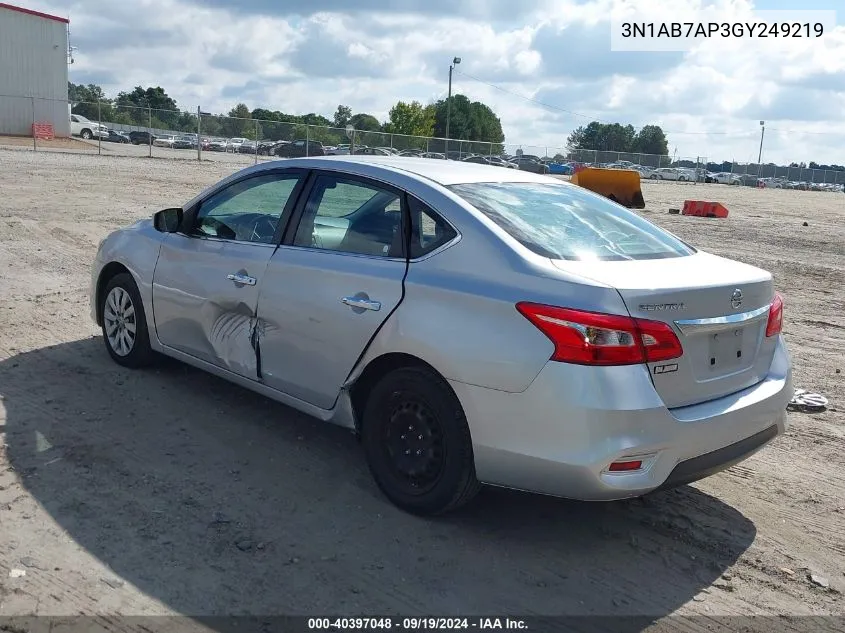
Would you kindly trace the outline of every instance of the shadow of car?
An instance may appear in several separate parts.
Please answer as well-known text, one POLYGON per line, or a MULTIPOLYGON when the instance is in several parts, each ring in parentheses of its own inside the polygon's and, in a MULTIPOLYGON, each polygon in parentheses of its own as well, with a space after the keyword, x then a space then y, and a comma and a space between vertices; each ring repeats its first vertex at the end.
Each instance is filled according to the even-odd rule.
MULTIPOLYGON (((25 492, 34 498, 64 535, 105 565, 130 584, 176 612, 192 614, 325 614, 348 608, 367 613, 485 613, 616 616, 611 631, 639 632, 654 620, 673 613, 735 563, 756 537, 754 525, 735 509, 693 487, 684 487, 625 502, 580 503, 496 489, 484 489, 474 504, 442 519, 420 519, 395 508, 381 495, 366 470, 354 437, 343 428, 327 425, 211 375, 167 359, 148 371, 131 371, 113 365, 99 335, 17 354, 0 361, 0 392, 4 396, 6 452, 25 492)), ((74 563, 63 560, 63 579, 74 563)), ((40 572, 49 580, 56 572, 40 572)))

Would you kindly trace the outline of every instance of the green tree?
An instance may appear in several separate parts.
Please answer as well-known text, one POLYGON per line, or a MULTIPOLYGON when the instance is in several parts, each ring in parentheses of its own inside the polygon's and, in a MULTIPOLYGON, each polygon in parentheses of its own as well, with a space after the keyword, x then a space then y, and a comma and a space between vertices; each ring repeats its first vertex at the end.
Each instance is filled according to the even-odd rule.
MULTIPOLYGON (((490 107, 479 101, 471 102, 465 95, 459 94, 451 96, 451 110, 449 132, 449 138, 498 144, 503 143, 505 138, 499 118, 490 107)), ((435 113, 434 136, 446 138, 447 100, 438 100, 434 105, 435 113)), ((494 152, 502 151, 500 147, 493 147, 494 152)))
POLYGON ((363 113, 353 114, 349 121, 349 124, 353 125, 356 130, 373 132, 380 131, 382 127, 377 118, 369 114, 363 113))
POLYGON ((352 109, 348 106, 342 104, 338 106, 333 118, 333 123, 334 127, 345 128, 349 123, 352 117, 352 109))
POLYGON ((632 151, 645 154, 664 155, 668 155, 668 141, 665 134, 660 126, 652 125, 647 125, 640 129, 633 140, 632 151))
POLYGON ((432 136, 434 132, 436 109, 434 105, 424 106, 416 100, 409 103, 398 101, 391 109, 389 113, 389 120, 384 126, 384 131, 389 133, 413 136, 432 136))
POLYGON ((585 126, 579 127, 570 134, 567 141, 567 146, 571 151, 582 150, 592 150, 627 153, 625 152, 664 155, 668 154, 668 141, 661 127, 654 125, 645 125, 638 133, 633 126, 614 123, 608 124, 594 121, 585 126))
POLYGON ((164 128, 178 129, 180 115, 176 101, 169 96, 162 87, 150 87, 144 88, 138 85, 130 92, 119 92, 114 103, 118 110, 127 112, 137 125, 147 125, 150 114, 164 124, 164 128))
POLYGON ((222 130, 224 134, 229 137, 255 138, 255 125, 252 121, 252 114, 248 107, 243 103, 239 103, 229 111, 228 115, 222 121, 222 130))
POLYGON ((102 88, 96 84, 78 85, 68 82, 68 100, 71 104, 73 113, 78 114, 92 120, 96 121, 99 117, 104 121, 114 121, 115 113, 112 104, 112 100, 107 98, 102 88))

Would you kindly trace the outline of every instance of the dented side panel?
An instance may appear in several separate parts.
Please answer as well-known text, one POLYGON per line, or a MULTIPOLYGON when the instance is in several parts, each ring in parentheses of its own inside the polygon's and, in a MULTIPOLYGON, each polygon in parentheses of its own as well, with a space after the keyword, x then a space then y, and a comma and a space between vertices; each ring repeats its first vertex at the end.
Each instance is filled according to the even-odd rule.
POLYGON ((164 241, 153 279, 153 307, 156 333, 162 345, 185 353, 251 379, 260 379, 260 339, 262 329, 256 315, 258 296, 266 267, 274 248, 271 244, 242 243, 169 234, 164 241))

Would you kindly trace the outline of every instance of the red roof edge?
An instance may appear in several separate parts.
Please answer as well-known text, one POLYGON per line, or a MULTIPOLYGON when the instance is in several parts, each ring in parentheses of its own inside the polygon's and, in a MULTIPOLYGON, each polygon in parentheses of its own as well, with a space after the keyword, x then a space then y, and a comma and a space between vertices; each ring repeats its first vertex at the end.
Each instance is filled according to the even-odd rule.
POLYGON ((18 12, 31 15, 64 23, 69 25, 69 19, 37 11, 0 2, 0 9, 7 9, 18 12))

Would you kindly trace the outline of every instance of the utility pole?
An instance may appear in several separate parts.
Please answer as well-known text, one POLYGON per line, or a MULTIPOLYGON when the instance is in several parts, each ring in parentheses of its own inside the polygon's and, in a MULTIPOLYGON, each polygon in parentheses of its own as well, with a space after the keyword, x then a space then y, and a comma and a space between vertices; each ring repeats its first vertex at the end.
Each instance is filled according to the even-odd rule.
POLYGON ((448 147, 450 135, 451 96, 452 88, 452 75, 454 67, 461 62, 461 57, 454 57, 452 63, 449 67, 448 92, 447 103, 447 111, 445 151, 446 158, 448 159, 448 147))
POLYGON ((758 165, 762 164, 761 163, 763 143, 764 136, 765 130, 765 121, 760 120, 761 131, 761 135, 760 146, 758 156, 758 165))

